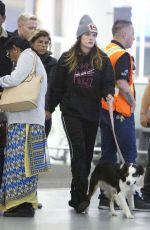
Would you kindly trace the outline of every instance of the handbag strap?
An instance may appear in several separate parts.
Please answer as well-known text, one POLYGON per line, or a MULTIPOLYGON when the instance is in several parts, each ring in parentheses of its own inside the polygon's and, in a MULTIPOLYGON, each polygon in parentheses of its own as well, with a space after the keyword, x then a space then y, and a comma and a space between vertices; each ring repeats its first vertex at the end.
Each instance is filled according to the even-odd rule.
POLYGON ((34 56, 32 69, 30 74, 32 74, 36 72, 36 66, 37 58, 37 54, 33 51, 32 51, 34 56))
POLYGON ((33 65, 31 71, 27 77, 24 81, 24 82, 28 82, 32 80, 34 72, 35 74, 36 72, 36 67, 37 59, 37 55, 33 50, 32 52, 34 56, 33 61, 33 65))

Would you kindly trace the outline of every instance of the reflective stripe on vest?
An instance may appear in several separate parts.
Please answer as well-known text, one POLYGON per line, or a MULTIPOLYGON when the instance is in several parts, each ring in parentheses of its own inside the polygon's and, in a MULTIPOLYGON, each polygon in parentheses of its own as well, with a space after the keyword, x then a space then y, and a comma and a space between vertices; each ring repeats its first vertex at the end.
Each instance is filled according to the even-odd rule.
MULTIPOLYGON (((126 53, 129 54, 130 62, 130 76, 129 81, 128 83, 131 90, 133 97, 134 95, 133 77, 133 64, 132 60, 131 55, 119 46, 116 44, 110 43, 104 50, 105 52, 109 57, 113 67, 113 69, 115 69, 115 65, 117 61, 122 55, 126 53)), ((114 95, 113 110, 114 110, 118 112, 127 117, 130 117, 131 115, 131 107, 129 103, 126 100, 120 93, 118 88, 116 84, 115 97, 114 95)), ((102 108, 108 110, 108 106, 107 102, 103 99, 101 100, 102 108)))

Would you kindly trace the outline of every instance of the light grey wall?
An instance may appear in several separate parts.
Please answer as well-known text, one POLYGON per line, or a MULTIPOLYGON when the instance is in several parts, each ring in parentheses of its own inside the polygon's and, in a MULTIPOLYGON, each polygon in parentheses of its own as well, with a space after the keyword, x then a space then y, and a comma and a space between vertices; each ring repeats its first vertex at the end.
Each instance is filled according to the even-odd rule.
POLYGON ((6 15, 5 28, 9 31, 14 31, 17 27, 17 19, 20 14, 21 13, 25 12, 32 13, 34 12, 34 7, 33 9, 34 4, 34 0, 4 0, 3 2, 5 3, 6 9, 6 15))

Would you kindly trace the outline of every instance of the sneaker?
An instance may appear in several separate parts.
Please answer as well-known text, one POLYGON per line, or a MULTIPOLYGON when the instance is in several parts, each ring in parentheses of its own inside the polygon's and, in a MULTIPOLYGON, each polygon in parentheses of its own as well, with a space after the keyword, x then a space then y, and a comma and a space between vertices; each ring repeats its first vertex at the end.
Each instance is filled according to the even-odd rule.
MULTIPOLYGON (((108 199, 105 197, 103 197, 102 199, 101 197, 98 208, 104 210, 110 210, 110 204, 109 199, 108 199)), ((120 210, 120 208, 116 203, 115 201, 114 206, 114 207, 116 210, 120 210)))
POLYGON ((68 201, 68 205, 73 208, 75 208, 75 203, 72 199, 68 201))
POLYGON ((90 201, 88 200, 84 200, 86 201, 82 201, 75 209, 77 213, 81 213, 85 212, 88 207, 90 203, 90 201))
POLYGON ((75 209, 77 213, 84 213, 82 212, 86 211, 87 207, 89 206, 90 202, 89 200, 85 200, 81 202, 77 205, 77 203, 72 200, 71 199, 68 203, 69 206, 75 209))
POLYGON ((10 209, 4 212, 3 215, 5 217, 34 217, 35 211, 31 204, 27 203, 23 203, 25 204, 22 204, 16 207, 17 208, 10 209))
POLYGON ((150 203, 146 202, 146 200, 143 200, 139 195, 138 199, 136 196, 134 199, 135 208, 132 210, 135 211, 150 212, 150 203))
POLYGON ((43 205, 40 203, 39 202, 37 208, 40 209, 42 209, 43 205))

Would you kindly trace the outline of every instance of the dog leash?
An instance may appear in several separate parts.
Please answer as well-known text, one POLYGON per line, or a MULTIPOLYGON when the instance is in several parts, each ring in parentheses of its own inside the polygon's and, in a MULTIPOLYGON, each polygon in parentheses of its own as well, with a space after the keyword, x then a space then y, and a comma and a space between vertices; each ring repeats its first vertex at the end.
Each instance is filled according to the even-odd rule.
POLYGON ((123 164, 124 162, 125 164, 125 161, 122 154, 119 146, 118 143, 115 132, 114 125, 114 123, 113 110, 112 105, 113 99, 112 98, 108 100, 107 101, 109 108, 109 112, 112 128, 112 129, 115 141, 117 149, 118 160, 119 158, 123 164))

